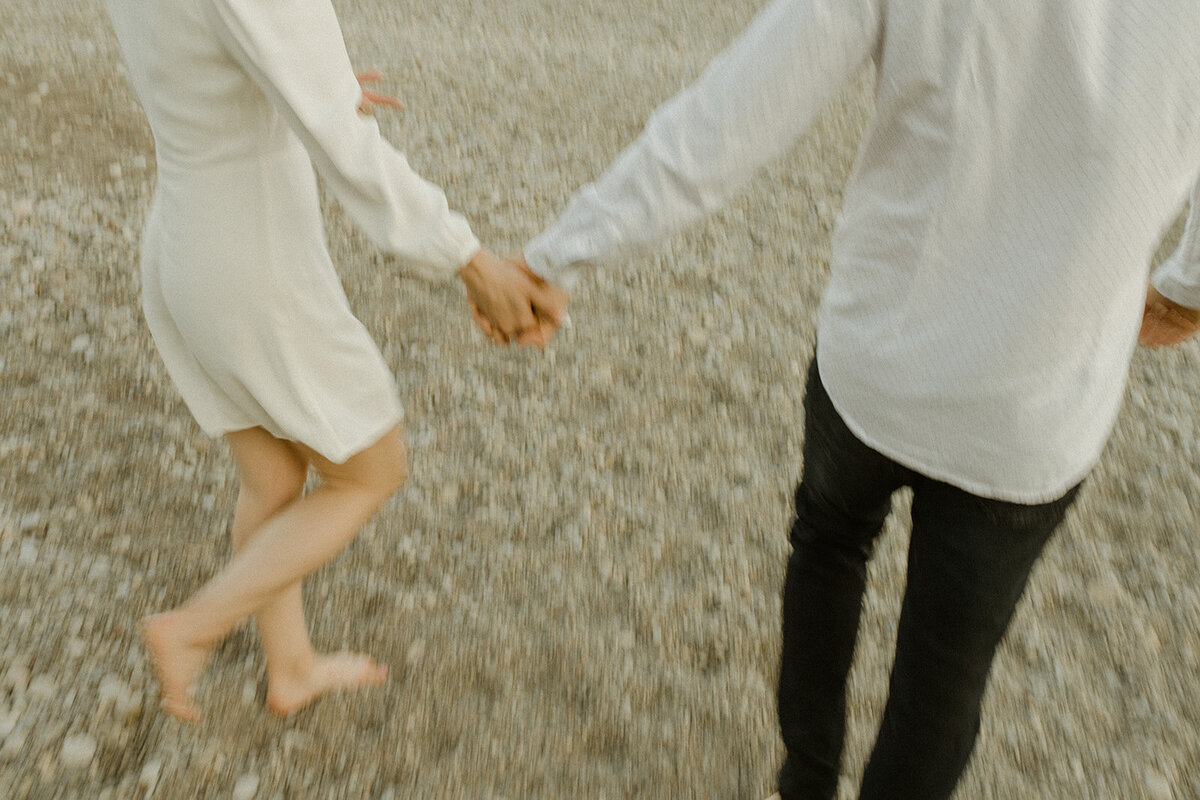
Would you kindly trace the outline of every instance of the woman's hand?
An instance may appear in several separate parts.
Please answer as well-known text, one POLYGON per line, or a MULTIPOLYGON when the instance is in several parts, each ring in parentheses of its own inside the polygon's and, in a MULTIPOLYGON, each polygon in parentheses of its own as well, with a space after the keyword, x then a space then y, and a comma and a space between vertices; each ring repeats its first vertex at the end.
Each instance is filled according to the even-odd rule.
POLYGON ((358 108, 359 112, 363 114, 371 114, 376 105, 388 107, 400 110, 406 108, 401 101, 394 97, 374 92, 367 89, 365 85, 380 82, 384 76, 374 68, 363 72, 356 73, 356 77, 362 90, 363 99, 358 108))
POLYGON ((459 273, 467 287, 467 299, 473 319, 485 334, 500 344, 513 343, 545 347, 562 319, 569 299, 565 291, 549 283, 529 270, 519 258, 501 260, 483 248, 459 273))

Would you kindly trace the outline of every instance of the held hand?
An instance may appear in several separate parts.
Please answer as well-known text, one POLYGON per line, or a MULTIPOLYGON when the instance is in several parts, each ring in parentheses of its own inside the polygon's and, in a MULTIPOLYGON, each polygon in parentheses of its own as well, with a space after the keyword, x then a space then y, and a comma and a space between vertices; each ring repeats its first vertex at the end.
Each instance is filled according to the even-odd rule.
POLYGON ((1139 335, 1139 344, 1151 348, 1176 345, 1193 335, 1200 327, 1200 309, 1194 309, 1179 304, 1165 297, 1151 286, 1148 289, 1143 318, 1139 335))
POLYGON ((501 344, 513 343, 543 347, 548 343, 563 316, 568 299, 566 292, 548 283, 523 265, 523 260, 500 260, 486 250, 482 250, 458 273, 466 285, 468 302, 473 319, 486 336, 501 344))
POLYGON ((397 98, 371 91, 366 88, 367 84, 379 82, 384 76, 374 68, 363 72, 355 74, 362 90, 363 99, 357 110, 363 114, 371 114, 376 105, 402 110, 406 107, 397 98))

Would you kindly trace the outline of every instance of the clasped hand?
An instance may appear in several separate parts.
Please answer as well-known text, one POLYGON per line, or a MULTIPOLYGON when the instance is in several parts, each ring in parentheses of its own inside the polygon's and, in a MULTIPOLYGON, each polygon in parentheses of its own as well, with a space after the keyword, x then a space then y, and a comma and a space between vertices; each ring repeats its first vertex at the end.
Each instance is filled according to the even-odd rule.
POLYGON ((502 260, 483 248, 459 273, 466 286, 468 303, 472 317, 484 334, 498 343, 545 347, 563 318, 569 297, 564 290, 551 284, 531 271, 520 253, 502 260))
POLYGON ((1143 318, 1139 335, 1139 342, 1144 346, 1152 348, 1177 345, 1193 335, 1200 329, 1200 309, 1188 308, 1165 297, 1151 286, 1148 289, 1143 318))

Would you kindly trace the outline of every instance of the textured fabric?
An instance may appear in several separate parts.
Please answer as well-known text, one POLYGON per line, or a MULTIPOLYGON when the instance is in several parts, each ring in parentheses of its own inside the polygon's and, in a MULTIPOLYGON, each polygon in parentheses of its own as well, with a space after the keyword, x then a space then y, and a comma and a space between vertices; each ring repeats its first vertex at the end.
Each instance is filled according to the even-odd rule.
POLYGON ((383 140, 374 121, 356 112, 362 98, 329 0, 110 0, 109 9, 132 81, 155 136, 158 183, 142 242, 143 306, 155 342, 188 407, 206 432, 215 435, 259 425, 280 437, 302 442, 337 462, 370 445, 402 416, 391 374, 372 339, 351 311, 327 251, 313 163, 353 220, 384 250, 401 257, 427 277, 450 277, 480 246, 463 217, 450 211, 441 190, 416 176, 402 155, 383 140))
MULTIPOLYGON (((831 275, 819 312, 818 347, 827 389, 850 428, 871 447, 909 467, 979 495, 1033 504, 1058 496, 1084 476, 1097 460, 1119 409, 1144 299, 1149 259, 1200 174, 1200 2, 1167 0, 1149 5, 1113 0, 775 0, 696 82, 656 110, 642 134, 599 179, 578 191, 552 226, 526 246, 531 267, 550 278, 571 279, 583 268, 653 243, 716 208, 763 165, 791 146, 835 93, 868 61, 876 66, 875 116, 863 139, 834 236, 831 275)), ((1195 305, 1200 298, 1200 253, 1194 212, 1191 229, 1157 285, 1168 297, 1195 305)))

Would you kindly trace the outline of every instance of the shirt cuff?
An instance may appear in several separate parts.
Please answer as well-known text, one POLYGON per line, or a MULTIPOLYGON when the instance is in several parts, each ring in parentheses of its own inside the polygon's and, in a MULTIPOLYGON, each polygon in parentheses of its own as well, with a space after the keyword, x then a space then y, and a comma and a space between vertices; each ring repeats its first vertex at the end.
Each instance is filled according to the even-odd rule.
POLYGON ((1157 291, 1170 300, 1189 308, 1200 309, 1200 264, 1187 262, 1178 252, 1163 263, 1152 277, 1152 284, 1157 291))

